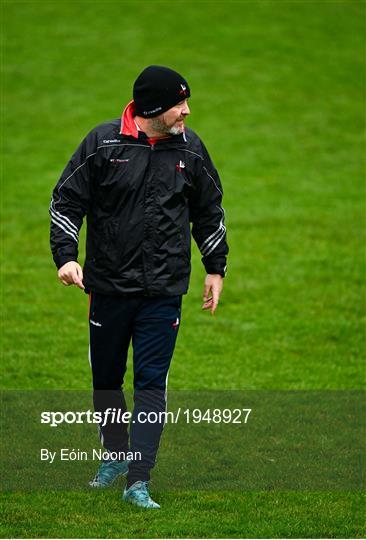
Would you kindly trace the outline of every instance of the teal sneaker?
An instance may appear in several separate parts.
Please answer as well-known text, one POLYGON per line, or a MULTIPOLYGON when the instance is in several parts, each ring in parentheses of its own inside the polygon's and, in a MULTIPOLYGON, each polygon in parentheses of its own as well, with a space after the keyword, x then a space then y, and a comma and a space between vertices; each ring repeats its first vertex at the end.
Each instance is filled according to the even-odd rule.
POLYGON ((123 500, 137 506, 145 508, 158 509, 160 508, 160 505, 153 501, 150 496, 148 490, 148 481, 138 481, 131 485, 129 489, 125 489, 123 493, 123 500))
POLYGON ((128 471, 129 460, 118 462, 120 461, 107 461, 100 464, 99 468, 95 477, 89 484, 92 487, 107 487, 113 483, 119 476, 123 476, 127 475, 128 471))

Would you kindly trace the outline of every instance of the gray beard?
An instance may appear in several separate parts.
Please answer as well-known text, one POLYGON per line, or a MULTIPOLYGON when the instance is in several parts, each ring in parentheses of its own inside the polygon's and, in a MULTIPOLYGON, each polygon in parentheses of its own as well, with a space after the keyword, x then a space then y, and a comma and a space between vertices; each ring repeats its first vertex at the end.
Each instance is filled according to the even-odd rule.
POLYGON ((159 119, 155 118, 151 118, 151 125, 154 130, 160 133, 165 134, 178 135, 182 133, 183 132, 183 128, 177 127, 170 127, 166 126, 166 124, 159 119))
POLYGON ((177 127, 172 127, 168 130, 169 134, 176 135, 178 135, 182 133, 183 132, 183 128, 177 127))

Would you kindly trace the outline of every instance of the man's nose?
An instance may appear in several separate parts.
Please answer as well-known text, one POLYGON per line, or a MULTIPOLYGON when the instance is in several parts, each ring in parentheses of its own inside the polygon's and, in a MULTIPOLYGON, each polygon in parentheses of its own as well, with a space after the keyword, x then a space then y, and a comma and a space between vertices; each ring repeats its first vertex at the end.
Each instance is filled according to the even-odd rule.
POLYGON ((182 110, 182 114, 184 115, 188 115, 190 114, 190 110, 188 104, 186 103, 183 108, 182 110))

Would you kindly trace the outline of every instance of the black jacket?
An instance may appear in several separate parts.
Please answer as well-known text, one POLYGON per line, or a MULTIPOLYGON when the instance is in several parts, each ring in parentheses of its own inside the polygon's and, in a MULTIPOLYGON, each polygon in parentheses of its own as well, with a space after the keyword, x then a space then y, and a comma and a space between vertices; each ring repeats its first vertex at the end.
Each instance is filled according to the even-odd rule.
POLYGON ((222 188, 218 174, 200 138, 190 129, 186 129, 184 134, 162 140, 151 146, 143 132, 138 132, 138 138, 120 133, 121 122, 119 119, 99 125, 87 135, 71 158, 54 190, 50 205, 51 225, 51 248, 55 264, 59 268, 67 262, 78 260, 78 236, 85 214, 87 218, 87 234, 84 282, 86 289, 107 294, 141 294, 151 296, 184 294, 188 289, 190 270, 190 222, 192 222, 192 234, 201 252, 206 272, 225 275, 227 248, 222 202, 222 188))

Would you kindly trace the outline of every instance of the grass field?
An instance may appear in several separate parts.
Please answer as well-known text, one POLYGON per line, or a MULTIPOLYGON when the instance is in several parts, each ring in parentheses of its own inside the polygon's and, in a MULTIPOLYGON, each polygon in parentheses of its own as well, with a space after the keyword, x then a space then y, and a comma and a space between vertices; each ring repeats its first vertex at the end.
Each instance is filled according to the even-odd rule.
MULTIPOLYGON (((224 187, 230 255, 221 303, 214 318, 200 310, 204 273, 196 246, 193 251, 193 271, 189 295, 184 298, 182 324, 169 379, 169 389, 206 390, 237 389, 356 389, 364 387, 364 231, 364 37, 365 3, 357 1, 297 1, 145 2, 2 1, 4 39, 2 64, 4 79, 2 214, 2 389, 87 389, 91 386, 88 359, 87 297, 78 290, 59 286, 49 249, 48 207, 51 191, 65 164, 83 136, 98 123, 119 116, 130 96, 132 83, 143 67, 152 63, 172 66, 186 76, 192 89, 190 126, 202 136, 219 170, 224 187)), ((2 537, 363 537, 365 532, 361 492, 191 492, 183 491, 155 493, 163 508, 154 516, 121 504, 119 492, 24 492, 2 494, 2 537)), ((131 388, 131 368, 126 387, 131 388)))

